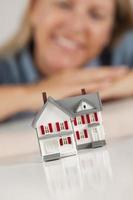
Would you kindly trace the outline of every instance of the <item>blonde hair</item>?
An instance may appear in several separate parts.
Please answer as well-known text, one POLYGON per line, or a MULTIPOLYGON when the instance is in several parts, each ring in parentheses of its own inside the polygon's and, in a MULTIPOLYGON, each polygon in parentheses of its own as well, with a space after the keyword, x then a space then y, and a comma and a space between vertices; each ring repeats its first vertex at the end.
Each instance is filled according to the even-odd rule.
POLYGON ((112 44, 118 40, 126 31, 133 29, 133 0, 116 0, 116 10, 115 21, 113 33, 112 38, 112 44))
MULTIPOLYGON (((32 29, 30 21, 30 12, 32 5, 35 0, 30 0, 29 4, 26 11, 23 19, 20 25, 20 28, 13 38, 2 47, 0 49, 0 56, 2 55, 6 55, 13 54, 26 46, 30 41, 32 37, 32 29)), ((124 33, 130 29, 132 29, 133 27, 133 0, 116 0, 116 12, 114 28, 112 36, 111 44, 110 45, 114 44, 120 37, 124 33)))

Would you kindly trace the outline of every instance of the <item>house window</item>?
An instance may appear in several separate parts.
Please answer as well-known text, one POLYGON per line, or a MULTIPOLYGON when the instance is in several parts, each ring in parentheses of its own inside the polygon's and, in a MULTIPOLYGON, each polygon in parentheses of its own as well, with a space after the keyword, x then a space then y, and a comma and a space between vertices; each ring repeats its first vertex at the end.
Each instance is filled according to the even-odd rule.
POLYGON ((46 125, 45 127, 45 132, 48 133, 49 133, 49 129, 46 125))
POLYGON ((68 143, 67 138, 63 138, 63 141, 64 145, 68 143))
POLYGON ((91 115, 90 113, 90 119, 92 123, 95 122, 95 116, 93 112, 91 115))
POLYGON ((88 109, 88 104, 86 102, 82 102, 82 109, 84 110, 88 109))
POLYGON ((60 129, 63 130, 65 129, 64 124, 65 123, 60 123, 60 129))
POLYGON ((86 105, 83 105, 83 108, 86 109, 86 105))
POLYGON ((98 113, 92 113, 91 115, 90 113, 90 118, 91 122, 98 122, 98 113))
POLYGON ((84 133, 81 133, 80 135, 81 139, 84 139, 84 133))
POLYGON ((81 117, 77 117, 78 126, 79 125, 81 125, 82 124, 81 117))
POLYGON ((41 134, 44 135, 45 134, 45 130, 43 125, 41 125, 40 128, 41 134))
POLYGON ((96 127, 94 127, 92 128, 93 132, 94 133, 98 133, 98 131, 96 127))

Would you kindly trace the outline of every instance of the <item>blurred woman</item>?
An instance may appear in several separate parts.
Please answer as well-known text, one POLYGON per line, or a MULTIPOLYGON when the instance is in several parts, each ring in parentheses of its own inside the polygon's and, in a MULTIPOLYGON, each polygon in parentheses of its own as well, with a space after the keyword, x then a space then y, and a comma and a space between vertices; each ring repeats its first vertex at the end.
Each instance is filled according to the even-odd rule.
MULTIPOLYGON (((124 85, 126 80, 132 80, 132 72, 128 71, 128 67, 132 67, 133 63, 133 51, 132 46, 130 52, 124 50, 126 46, 120 48, 113 48, 120 37, 126 30, 132 27, 132 19, 131 0, 85 0, 31 0, 22 28, 20 31, 11 42, 0 50, 1 57, 0 62, 0 97, 1 101, 0 108, 0 120, 5 119, 18 112, 31 111, 36 111, 40 108, 41 104, 40 92, 45 91, 55 98, 62 98, 73 95, 78 94, 81 88, 86 88, 88 92, 99 90, 103 98, 104 99, 120 97, 125 97, 133 94, 133 88, 129 90, 129 88, 123 89, 122 85, 124 85), (109 65, 112 65, 116 67, 106 67, 109 65), (115 87, 117 91, 113 92, 115 87), (106 93, 111 90, 111 92, 106 93)), ((130 45, 132 38, 132 33, 131 38, 127 43, 130 45)))

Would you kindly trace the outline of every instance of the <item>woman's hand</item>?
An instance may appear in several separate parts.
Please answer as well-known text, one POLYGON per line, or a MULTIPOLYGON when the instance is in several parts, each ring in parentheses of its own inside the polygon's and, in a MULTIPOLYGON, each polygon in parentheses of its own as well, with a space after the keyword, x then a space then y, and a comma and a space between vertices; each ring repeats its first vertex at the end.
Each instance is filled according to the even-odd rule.
POLYGON ((107 100, 113 100, 117 99, 124 98, 128 97, 133 96, 133 70, 131 71, 127 74, 126 74, 120 79, 116 80, 109 86, 104 89, 101 89, 100 92, 101 98, 106 101, 107 100))
POLYGON ((0 108, 0 121, 4 120, 8 118, 16 113, 26 111, 37 111, 42 107, 43 103, 41 96, 41 93, 45 91, 47 92, 48 96, 51 96, 56 99, 60 99, 66 97, 75 95, 79 95, 81 92, 81 88, 86 88, 87 93, 88 92, 101 91, 102 98, 104 99, 118 96, 119 93, 121 96, 127 95, 131 95, 132 93, 133 77, 133 73, 126 75, 128 71, 122 68, 117 69, 107 68, 100 68, 98 69, 80 69, 66 70, 53 75, 46 79, 40 81, 39 83, 27 85, 10 85, 0 86, 0 97, 1 101, 0 108))
POLYGON ((46 79, 42 80, 38 83, 30 86, 28 88, 28 95, 29 93, 32 99, 32 105, 30 101, 29 103, 32 110, 38 110, 41 106, 43 102, 42 103, 41 94, 43 91, 47 92, 48 96, 51 96, 56 99, 59 99, 67 97, 81 94, 81 89, 85 87, 87 92, 92 92, 101 90, 108 87, 116 80, 121 78, 126 75, 128 71, 122 67, 114 69, 112 68, 100 67, 102 68, 81 69, 63 70, 60 72, 53 75, 46 79))

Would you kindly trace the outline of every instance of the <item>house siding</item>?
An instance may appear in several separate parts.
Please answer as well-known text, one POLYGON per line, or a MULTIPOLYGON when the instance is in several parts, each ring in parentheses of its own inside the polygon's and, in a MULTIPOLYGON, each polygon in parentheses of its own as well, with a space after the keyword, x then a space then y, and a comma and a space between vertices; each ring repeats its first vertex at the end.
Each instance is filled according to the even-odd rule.
POLYGON ((72 125, 70 119, 70 117, 61 110, 56 107, 56 106, 51 103, 48 103, 41 116, 37 123, 37 127, 38 137, 40 137, 44 134, 41 134, 41 132, 40 127, 43 126, 45 130, 45 134, 50 134, 52 134, 63 131, 72 131, 73 129, 72 130, 72 125), (61 129, 61 123, 63 123, 64 125, 64 129, 65 130, 61 129), (67 122, 68 128, 65 128, 65 123, 67 122), (57 122, 58 124, 58 131, 57 128, 57 122), (52 127, 49 127, 50 126, 52 127))

